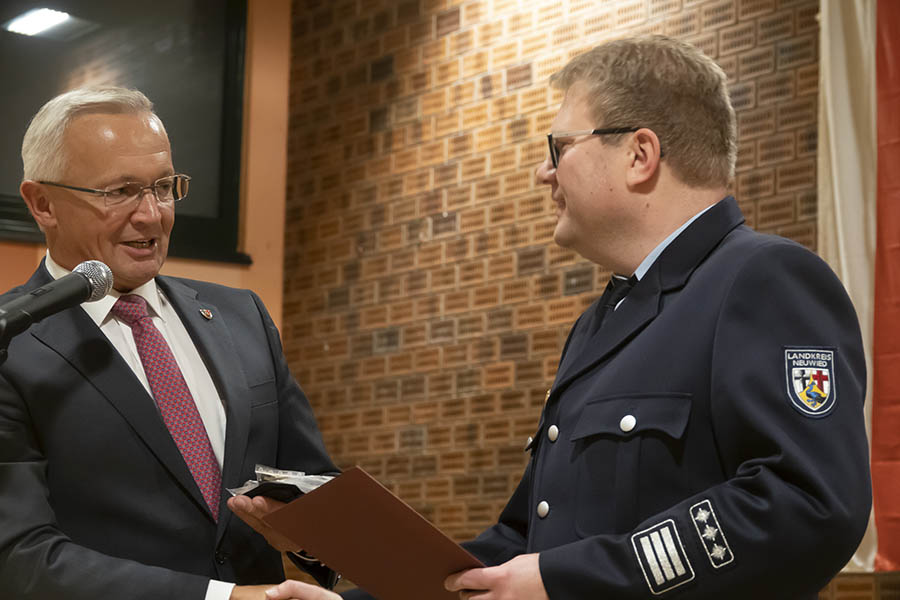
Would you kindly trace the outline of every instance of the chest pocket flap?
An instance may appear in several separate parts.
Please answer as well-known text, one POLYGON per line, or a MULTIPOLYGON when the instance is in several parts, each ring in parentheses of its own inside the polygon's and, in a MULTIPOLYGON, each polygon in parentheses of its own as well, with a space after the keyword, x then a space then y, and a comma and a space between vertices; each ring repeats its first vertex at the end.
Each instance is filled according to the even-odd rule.
POLYGON ((660 432, 674 439, 680 439, 686 429, 691 407, 691 394, 683 393, 665 392, 632 394, 602 398, 587 403, 582 410, 570 439, 574 441, 597 435, 607 435, 621 438, 653 431, 660 432))

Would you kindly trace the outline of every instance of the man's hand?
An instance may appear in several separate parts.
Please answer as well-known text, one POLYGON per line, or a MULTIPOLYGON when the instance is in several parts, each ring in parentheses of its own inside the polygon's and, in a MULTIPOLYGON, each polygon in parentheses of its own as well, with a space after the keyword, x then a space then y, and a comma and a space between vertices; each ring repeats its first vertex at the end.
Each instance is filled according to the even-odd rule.
POLYGON ((283 506, 285 503, 261 496, 251 498, 243 495, 239 495, 228 499, 227 504, 234 514, 263 536, 272 547, 283 552, 296 552, 302 550, 297 545, 274 530, 263 521, 263 517, 283 506))
POLYGON ((288 580, 275 587, 269 588, 266 592, 266 596, 267 600, 341 600, 341 597, 335 593, 316 586, 301 582, 288 580))
POLYGON ((462 600, 549 600, 541 578, 538 553, 520 555, 499 566, 467 570, 449 576, 445 581, 445 588, 450 591, 457 591, 462 600))
POLYGON ((234 587, 230 596, 230 600, 269 600, 266 594, 267 590, 272 589, 273 585, 255 585, 253 586, 236 586, 234 587))

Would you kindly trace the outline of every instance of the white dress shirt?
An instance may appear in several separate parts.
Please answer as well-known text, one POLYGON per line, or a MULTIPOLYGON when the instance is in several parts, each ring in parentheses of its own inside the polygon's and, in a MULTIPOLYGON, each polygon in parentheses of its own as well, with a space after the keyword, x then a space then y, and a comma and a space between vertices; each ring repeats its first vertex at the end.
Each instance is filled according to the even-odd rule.
MULTIPOLYGON (((210 375, 197 349, 175 310, 155 281, 151 280, 128 293, 140 296, 146 300, 153 323, 168 343, 196 405, 221 471, 224 457, 226 418, 224 406, 210 375)), ((111 310, 121 293, 113 289, 103 298, 97 301, 81 303, 81 307, 97 325, 126 362, 152 398, 152 392, 135 344, 131 327, 114 316, 111 310)), ((211 580, 206 595, 206 600, 228 600, 235 584, 211 580)), ((55 280, 71 273, 53 260, 48 251, 45 263, 48 271, 55 280)))

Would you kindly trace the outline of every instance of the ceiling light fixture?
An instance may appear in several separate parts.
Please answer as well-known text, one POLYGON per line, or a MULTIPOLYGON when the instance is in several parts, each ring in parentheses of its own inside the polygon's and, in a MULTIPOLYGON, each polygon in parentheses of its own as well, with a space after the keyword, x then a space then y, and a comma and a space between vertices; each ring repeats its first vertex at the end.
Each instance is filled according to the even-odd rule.
POLYGON ((10 32, 31 36, 36 35, 59 25, 69 19, 70 15, 67 13, 46 8, 40 8, 31 10, 13 19, 4 26, 10 32))

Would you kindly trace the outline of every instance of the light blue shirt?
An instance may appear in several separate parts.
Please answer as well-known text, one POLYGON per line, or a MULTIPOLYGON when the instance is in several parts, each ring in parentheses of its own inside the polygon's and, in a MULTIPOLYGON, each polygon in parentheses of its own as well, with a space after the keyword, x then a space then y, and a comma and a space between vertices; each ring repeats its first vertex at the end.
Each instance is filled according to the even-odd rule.
MULTIPOLYGON (((655 247, 643 260, 634 271, 634 275, 638 280, 642 279, 659 256, 687 227, 708 210, 715 204, 713 204, 700 211, 680 226, 655 247)), ((621 279, 627 279, 629 278, 616 274, 612 276, 621 279)), ((618 308, 625 299, 624 297, 616 306, 614 310, 618 308)))

